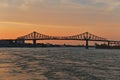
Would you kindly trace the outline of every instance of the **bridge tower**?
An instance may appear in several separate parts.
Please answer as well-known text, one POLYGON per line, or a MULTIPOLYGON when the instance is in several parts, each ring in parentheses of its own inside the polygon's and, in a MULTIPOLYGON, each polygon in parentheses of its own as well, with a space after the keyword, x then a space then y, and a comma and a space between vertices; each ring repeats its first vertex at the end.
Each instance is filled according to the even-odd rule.
POLYGON ((36 34, 38 33, 34 32, 33 33, 34 39, 33 40, 33 44, 36 45, 37 44, 36 40, 37 42, 36 38, 36 34))
POLYGON ((90 48, 89 47, 89 41, 90 37, 89 39, 89 34, 90 33, 86 32, 84 38, 86 42, 86 49, 90 48))

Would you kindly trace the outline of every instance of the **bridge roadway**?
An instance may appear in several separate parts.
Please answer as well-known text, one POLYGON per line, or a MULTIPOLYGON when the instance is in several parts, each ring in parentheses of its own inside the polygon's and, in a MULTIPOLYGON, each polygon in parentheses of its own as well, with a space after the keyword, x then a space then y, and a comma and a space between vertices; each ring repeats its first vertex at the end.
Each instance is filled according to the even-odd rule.
POLYGON ((36 45, 37 44, 37 40, 74 40, 85 41, 86 43, 86 49, 88 49, 89 45, 89 41, 105 42, 109 43, 108 44, 109 47, 110 45, 111 44, 116 44, 120 45, 120 41, 116 41, 108 40, 104 38, 97 36, 87 32, 84 33, 71 36, 61 36, 63 37, 57 36, 50 36, 42 34, 35 32, 33 32, 24 36, 21 36, 15 39, 1 39, 0 42, 1 40, 10 41, 11 40, 15 42, 25 43, 25 41, 30 41, 28 40, 33 41, 33 45, 36 45))

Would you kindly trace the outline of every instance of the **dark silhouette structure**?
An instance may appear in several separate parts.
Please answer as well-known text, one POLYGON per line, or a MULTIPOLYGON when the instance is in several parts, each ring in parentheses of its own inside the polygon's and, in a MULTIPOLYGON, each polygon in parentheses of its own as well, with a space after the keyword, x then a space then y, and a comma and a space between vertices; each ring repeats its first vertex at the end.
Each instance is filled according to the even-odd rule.
POLYGON ((31 41, 32 39, 34 47, 37 43, 37 40, 79 40, 87 42, 86 43, 86 49, 90 48, 89 47, 89 41, 93 41, 106 42, 108 43, 108 46, 115 44, 113 45, 120 45, 120 41, 113 41, 100 37, 90 33, 86 32, 84 33, 71 36, 52 36, 41 34, 37 32, 32 32, 32 33, 22 36, 18 37, 17 39, 13 39, 13 42, 21 44, 24 44, 26 42, 24 41, 29 41, 30 40, 31 41))

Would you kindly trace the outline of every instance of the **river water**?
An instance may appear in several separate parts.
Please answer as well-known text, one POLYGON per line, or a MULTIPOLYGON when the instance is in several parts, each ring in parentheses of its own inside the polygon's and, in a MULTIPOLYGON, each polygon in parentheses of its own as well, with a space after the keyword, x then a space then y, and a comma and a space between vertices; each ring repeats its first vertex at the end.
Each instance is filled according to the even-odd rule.
POLYGON ((87 50, 83 48, 0 48, 0 80, 120 80, 120 50, 95 49, 91 49, 87 50))

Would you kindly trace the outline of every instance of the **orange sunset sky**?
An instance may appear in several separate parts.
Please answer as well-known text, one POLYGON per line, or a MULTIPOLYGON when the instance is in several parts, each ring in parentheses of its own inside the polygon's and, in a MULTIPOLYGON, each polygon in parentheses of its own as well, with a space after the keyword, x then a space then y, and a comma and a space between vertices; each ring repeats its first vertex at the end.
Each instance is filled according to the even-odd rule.
POLYGON ((82 33, 87 31, 93 34, 104 37, 108 39, 116 40, 120 40, 120 1, 118 0, 0 0, 0 39, 7 38, 14 38, 36 31, 40 33, 48 35, 63 36, 78 34, 82 33))

